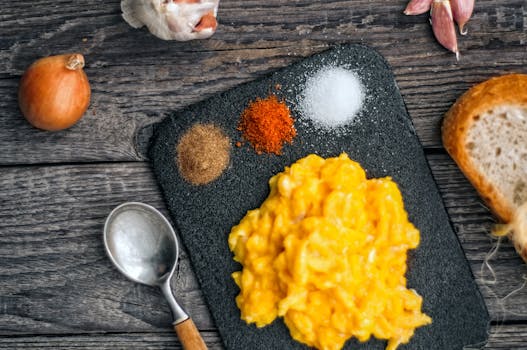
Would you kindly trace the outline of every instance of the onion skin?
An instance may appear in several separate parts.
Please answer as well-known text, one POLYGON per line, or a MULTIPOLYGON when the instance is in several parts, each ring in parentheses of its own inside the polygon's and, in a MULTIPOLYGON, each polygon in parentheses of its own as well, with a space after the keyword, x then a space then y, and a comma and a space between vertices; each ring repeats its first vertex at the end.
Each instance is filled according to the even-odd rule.
POLYGON ((21 78, 18 94, 19 107, 22 113, 29 123, 37 128, 49 131, 56 131, 68 128, 75 124, 83 115, 89 106, 91 91, 87 76, 83 70, 84 64, 83 55, 75 53, 46 57, 38 60, 29 67, 21 78))

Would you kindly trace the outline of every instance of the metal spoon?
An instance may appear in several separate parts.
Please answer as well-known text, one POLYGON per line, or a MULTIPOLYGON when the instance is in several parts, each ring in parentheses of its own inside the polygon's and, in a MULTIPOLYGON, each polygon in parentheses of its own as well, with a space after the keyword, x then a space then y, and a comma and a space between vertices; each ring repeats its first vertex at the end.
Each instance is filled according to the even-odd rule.
POLYGON ((170 307, 174 321, 173 326, 185 350, 201 350, 207 348, 193 321, 177 303, 171 291, 170 280, 177 264, 178 254, 178 244, 175 232, 166 218, 154 208, 146 204, 135 202, 128 202, 118 206, 108 215, 104 228, 104 242, 107 254, 119 271, 132 281, 151 286, 156 286, 160 288, 170 307))

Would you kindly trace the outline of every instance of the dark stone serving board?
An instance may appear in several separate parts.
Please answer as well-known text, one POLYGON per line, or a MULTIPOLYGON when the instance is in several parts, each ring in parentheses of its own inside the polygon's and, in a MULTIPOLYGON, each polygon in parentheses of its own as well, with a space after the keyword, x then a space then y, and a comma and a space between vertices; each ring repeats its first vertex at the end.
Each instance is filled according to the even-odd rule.
MULTIPOLYGON (((313 152, 326 158, 345 152, 365 168, 369 177, 391 176, 399 185, 410 219, 421 232, 421 245, 409 254, 408 285, 424 297, 423 311, 432 317, 433 324, 418 329, 409 343, 399 349, 461 349, 466 345, 485 342, 488 336, 489 316, 457 237, 453 231, 421 147, 390 69, 382 56, 366 46, 350 45, 336 48, 311 57, 260 80, 245 84, 177 112, 156 126, 149 153, 158 180, 182 241, 188 252, 199 282, 213 317, 227 349, 247 350, 252 349, 305 349, 308 348, 292 339, 281 318, 266 327, 259 329, 242 321, 234 299, 239 291, 230 274, 240 269, 240 265, 234 262, 226 240, 232 226, 238 223, 248 210, 259 207, 268 194, 268 179, 297 160, 313 152), (298 134, 292 145, 286 145, 281 156, 264 154, 259 156, 247 145, 232 148, 230 165, 218 180, 203 186, 192 186, 182 179, 175 164, 175 147, 182 133, 196 122, 211 122, 222 128, 234 143, 242 139, 240 133, 236 128, 239 116, 252 99, 268 96, 273 91, 291 107, 298 134), (365 104, 355 121, 337 130, 323 130, 302 119, 297 104, 307 77, 326 65, 342 66, 357 72, 367 91, 365 104), (281 90, 275 90, 276 83, 281 85, 281 90)), ((373 339, 366 343, 358 343, 355 339, 347 342, 345 349, 384 349, 386 342, 373 339)))

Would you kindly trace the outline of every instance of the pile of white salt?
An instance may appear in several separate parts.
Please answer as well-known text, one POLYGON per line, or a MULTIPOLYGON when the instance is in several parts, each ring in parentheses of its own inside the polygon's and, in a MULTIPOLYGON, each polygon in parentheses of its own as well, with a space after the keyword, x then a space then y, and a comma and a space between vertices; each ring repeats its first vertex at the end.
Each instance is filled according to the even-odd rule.
POLYGON ((362 107, 365 97, 365 90, 357 74, 350 70, 340 67, 330 67, 323 68, 307 79, 300 103, 300 111, 303 117, 311 119, 316 124, 323 127, 328 128, 338 127, 347 124, 353 120, 362 107))

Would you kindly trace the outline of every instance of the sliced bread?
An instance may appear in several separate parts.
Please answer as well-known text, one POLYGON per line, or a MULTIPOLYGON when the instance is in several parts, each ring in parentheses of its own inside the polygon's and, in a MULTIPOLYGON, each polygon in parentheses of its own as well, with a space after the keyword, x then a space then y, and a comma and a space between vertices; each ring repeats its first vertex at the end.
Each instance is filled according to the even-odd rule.
POLYGON ((490 79, 473 87, 458 99, 445 116, 442 127, 442 137, 445 148, 497 217, 506 223, 512 220, 516 211, 522 204, 527 202, 527 75, 512 74, 490 79))

